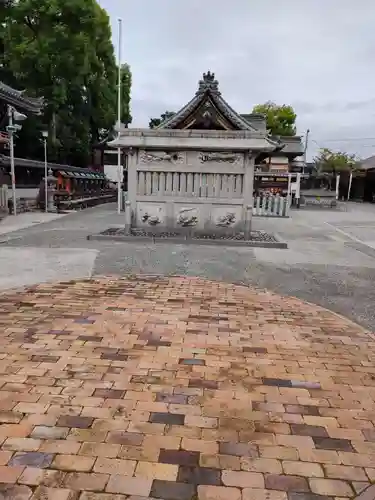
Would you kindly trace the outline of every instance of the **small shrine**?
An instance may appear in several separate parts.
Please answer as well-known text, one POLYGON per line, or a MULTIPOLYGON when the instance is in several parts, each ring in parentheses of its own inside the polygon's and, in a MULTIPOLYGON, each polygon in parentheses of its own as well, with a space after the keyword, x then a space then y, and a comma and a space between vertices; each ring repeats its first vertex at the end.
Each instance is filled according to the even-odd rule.
POLYGON ((154 129, 141 129, 123 128, 116 139, 108 143, 112 147, 121 148, 127 156, 128 174, 128 197, 125 216, 127 229, 152 227, 153 231, 158 230, 178 231, 187 227, 207 234, 227 232, 244 234, 246 239, 250 237, 253 208, 254 171, 256 160, 262 155, 266 156, 281 150, 284 146, 279 140, 271 138, 266 129, 265 116, 258 114, 241 116, 226 102, 221 93, 214 73, 207 72, 199 82, 195 95, 183 108, 154 129))

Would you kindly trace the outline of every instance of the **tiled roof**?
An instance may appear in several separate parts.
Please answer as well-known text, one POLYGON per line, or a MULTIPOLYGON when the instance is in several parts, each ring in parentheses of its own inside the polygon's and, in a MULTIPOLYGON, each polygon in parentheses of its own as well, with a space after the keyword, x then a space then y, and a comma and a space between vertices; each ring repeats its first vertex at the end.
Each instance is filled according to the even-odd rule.
POLYGON ((178 128, 178 125, 182 122, 209 97, 220 112, 232 123, 240 130, 251 130, 255 131, 258 130, 254 127, 231 107, 223 98, 219 89, 218 82, 215 78, 215 74, 210 72, 203 74, 203 79, 199 81, 199 88, 192 100, 178 112, 157 127, 161 129, 167 128, 168 129, 178 128))
POLYGON ((284 154, 289 154, 298 156, 302 156, 304 153, 304 146, 300 136, 280 136, 272 138, 275 140, 279 140, 282 146, 282 150, 284 154))
POLYGON ((375 169, 375 156, 371 156, 371 157, 364 159, 357 163, 357 167, 360 169, 365 170, 375 169))
MULTIPOLYGON (((70 172, 81 173, 93 173, 97 177, 104 178, 103 174, 99 172, 94 172, 91 170, 86 168, 76 167, 70 165, 53 163, 48 163, 48 169, 70 172)), ((35 168, 44 169, 44 162, 41 161, 22 158, 15 158, 15 166, 27 168, 35 168)), ((10 160, 9 156, 4 155, 0 154, 0 166, 10 166, 10 160)))
POLYGON ((36 98, 25 95, 24 91, 20 91, 13 88, 7 85, 0 81, 0 99, 12 105, 21 110, 38 114, 40 113, 44 103, 44 99, 41 97, 36 98))

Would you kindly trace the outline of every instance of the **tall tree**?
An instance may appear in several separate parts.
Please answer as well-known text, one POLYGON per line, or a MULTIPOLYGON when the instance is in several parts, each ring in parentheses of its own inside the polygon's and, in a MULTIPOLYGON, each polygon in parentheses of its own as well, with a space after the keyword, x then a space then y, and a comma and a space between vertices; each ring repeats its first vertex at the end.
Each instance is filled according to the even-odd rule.
POLYGON ((355 165, 358 161, 355 155, 353 155, 343 152, 335 152, 327 148, 322 148, 314 159, 314 164, 316 171, 320 174, 324 174, 325 181, 330 190, 334 189, 337 176, 344 173, 352 171, 355 167, 355 165))
POLYGON ((132 119, 130 107, 130 103, 131 99, 130 92, 132 84, 132 76, 129 64, 123 64, 121 68, 122 92, 121 101, 122 105, 121 116, 121 122, 127 126, 132 122, 132 119))
POLYGON ((295 124, 296 120, 296 114, 293 108, 288 105, 278 105, 273 102, 269 101, 265 103, 257 105, 253 108, 253 113, 260 113, 266 116, 267 127, 270 131, 272 135, 287 136, 292 136, 296 135, 296 128, 295 124))
MULTIPOLYGON (((117 111, 117 69, 111 37, 109 18, 105 10, 95 0, 16 0, 7 11, 0 38, 4 46, 3 67, 9 70, 18 83, 17 87, 25 88, 30 94, 41 95, 45 97, 46 104, 40 125, 49 128, 49 155, 51 159, 81 165, 87 165, 89 157, 91 144, 96 142, 102 134, 112 129, 116 121, 117 111)), ((29 155, 40 153, 37 138, 40 132, 25 125, 21 133, 24 140, 18 142, 29 155)), ((123 117, 129 121, 130 117, 129 107, 131 76, 129 66, 123 65, 123 117)))
POLYGON ((152 129, 157 127, 163 122, 175 115, 175 112, 167 111, 165 111, 165 112, 161 114, 160 118, 151 118, 149 124, 149 128, 152 129))

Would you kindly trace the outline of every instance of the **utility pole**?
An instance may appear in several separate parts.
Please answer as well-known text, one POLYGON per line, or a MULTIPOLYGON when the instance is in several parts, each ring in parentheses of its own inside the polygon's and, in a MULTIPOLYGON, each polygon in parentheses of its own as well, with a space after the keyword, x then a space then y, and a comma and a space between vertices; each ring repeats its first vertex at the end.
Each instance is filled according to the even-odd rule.
POLYGON ((305 169, 307 158, 308 143, 309 139, 310 129, 307 129, 305 137, 304 153, 303 158, 304 163, 303 168, 303 172, 302 170, 303 175, 305 173, 305 169))
POLYGON ((17 210, 16 209, 16 190, 15 171, 14 148, 14 137, 15 127, 13 121, 13 108, 8 104, 8 125, 7 129, 9 134, 10 142, 10 157, 11 175, 12 193, 13 215, 16 215, 17 210))
POLYGON ((42 131, 43 140, 44 148, 44 173, 45 177, 44 181, 45 185, 45 211, 47 214, 48 210, 48 166, 47 153, 47 149, 48 131, 42 131))
POLYGON ((17 210, 16 203, 17 198, 16 195, 16 188, 15 169, 14 146, 14 135, 17 131, 21 130, 22 126, 16 123, 25 119, 26 119, 26 115, 18 112, 9 104, 7 108, 8 120, 8 124, 6 128, 9 135, 10 155, 11 176, 12 192, 13 215, 16 215, 17 210))

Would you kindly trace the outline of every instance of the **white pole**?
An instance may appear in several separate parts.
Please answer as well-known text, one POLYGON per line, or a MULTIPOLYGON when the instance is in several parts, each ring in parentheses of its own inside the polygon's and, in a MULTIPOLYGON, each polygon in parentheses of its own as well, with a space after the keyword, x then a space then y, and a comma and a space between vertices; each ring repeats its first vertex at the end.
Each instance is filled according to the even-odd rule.
POLYGON ((47 214, 48 210, 48 172, 47 153, 47 140, 48 139, 44 138, 44 165, 45 185, 45 211, 47 214))
MULTIPOLYGON (((118 20, 118 104, 117 122, 118 134, 118 140, 120 137, 121 113, 121 64, 121 60, 122 30, 122 20, 120 17, 118 20)), ((122 152, 120 146, 117 151, 118 155, 118 163, 117 168, 118 170, 117 175, 118 179, 117 192, 117 211, 119 215, 121 212, 121 196, 122 192, 121 188, 122 174, 122 152)))
POLYGON ((349 202, 351 192, 352 182, 353 177, 353 173, 351 171, 349 179, 348 193, 347 195, 347 199, 349 202))
POLYGON ((310 129, 307 129, 305 139, 304 151, 303 162, 303 167, 302 172, 304 175, 307 159, 307 152, 308 148, 309 140, 310 129))
POLYGON ((340 178, 340 174, 338 174, 336 178, 336 200, 338 200, 339 196, 339 192, 340 178))
POLYGON ((295 192, 296 204, 297 208, 300 208, 300 193, 301 177, 301 173, 297 173, 296 186, 296 194, 295 192))
POLYGON ((14 141, 13 118, 13 108, 8 105, 8 122, 9 128, 10 150, 10 157, 11 175, 12 193, 13 211, 13 215, 16 215, 16 186, 15 173, 14 150, 14 141))
POLYGON ((291 197, 292 199, 291 193, 291 189, 292 175, 290 172, 288 175, 288 182, 287 193, 287 197, 288 205, 292 204, 291 203, 291 197))

